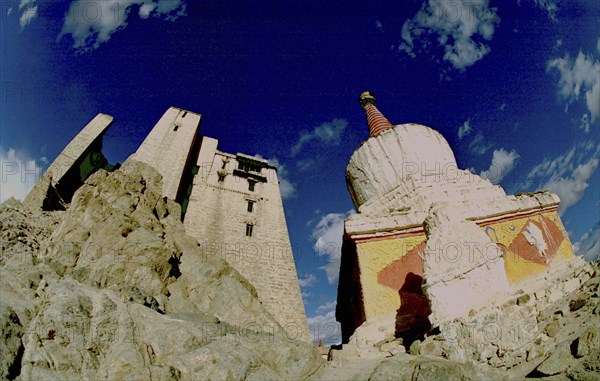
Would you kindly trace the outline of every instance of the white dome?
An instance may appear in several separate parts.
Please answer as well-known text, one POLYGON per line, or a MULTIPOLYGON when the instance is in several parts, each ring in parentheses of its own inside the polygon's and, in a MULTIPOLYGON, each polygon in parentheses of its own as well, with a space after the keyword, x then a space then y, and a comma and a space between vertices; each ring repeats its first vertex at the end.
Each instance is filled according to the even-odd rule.
POLYGON ((417 124, 402 124, 383 132, 379 135, 368 139, 351 156, 346 172, 346 182, 354 203, 357 208, 375 196, 384 194, 402 184, 407 177, 418 179, 425 175, 439 174, 449 170, 456 170, 457 166, 455 158, 449 144, 441 134, 431 128, 417 124))

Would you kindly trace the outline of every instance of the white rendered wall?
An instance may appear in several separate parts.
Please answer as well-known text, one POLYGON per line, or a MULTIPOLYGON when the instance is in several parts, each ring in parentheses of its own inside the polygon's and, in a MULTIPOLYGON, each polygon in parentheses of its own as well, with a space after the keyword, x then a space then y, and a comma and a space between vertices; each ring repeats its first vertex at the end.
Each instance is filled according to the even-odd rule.
POLYGON ((408 176, 415 178, 427 177, 449 171, 456 171, 457 165, 452 151, 443 136, 436 131, 428 127, 416 124, 402 124, 395 127, 365 141, 351 156, 346 173, 346 179, 350 193, 354 203, 357 208, 373 198, 388 192, 402 183, 404 178, 408 176))

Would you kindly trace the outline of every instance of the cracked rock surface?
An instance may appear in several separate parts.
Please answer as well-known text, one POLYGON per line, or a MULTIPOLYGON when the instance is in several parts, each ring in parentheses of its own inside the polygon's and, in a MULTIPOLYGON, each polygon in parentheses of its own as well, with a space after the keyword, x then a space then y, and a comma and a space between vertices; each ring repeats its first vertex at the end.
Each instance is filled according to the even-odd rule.
POLYGON ((4 379, 195 379, 303 379, 313 373, 325 364, 311 345, 286 336, 276 321, 262 306, 252 285, 221 258, 204 254, 197 241, 186 235, 180 219, 180 207, 174 201, 161 197, 162 179, 152 167, 129 160, 121 169, 111 173, 101 170, 92 175, 76 193, 67 211, 46 213, 29 210, 11 199, 0 207, 2 257, 0 261, 0 321, 3 337, 0 347, 0 377, 4 379))

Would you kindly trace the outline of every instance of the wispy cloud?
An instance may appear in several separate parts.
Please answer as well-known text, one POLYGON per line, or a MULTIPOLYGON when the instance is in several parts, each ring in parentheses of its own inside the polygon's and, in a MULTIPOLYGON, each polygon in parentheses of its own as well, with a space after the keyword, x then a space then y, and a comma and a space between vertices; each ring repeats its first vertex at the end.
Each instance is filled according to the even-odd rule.
POLYGON ((303 288, 312 286, 317 280, 316 276, 312 274, 305 274, 305 276, 304 277, 299 279, 299 286, 303 288))
MULTIPOLYGON (((35 0, 21 0, 18 7, 18 10, 20 14, 19 19, 19 23, 22 30, 33 21, 38 15, 38 7, 35 0)), ((14 11, 13 7, 8 8, 8 15, 10 16, 14 11)))
POLYGON ((600 146, 592 141, 578 144, 565 153, 558 156, 553 159, 546 158, 539 164, 533 167, 528 173, 525 187, 529 187, 533 184, 535 189, 546 189, 557 194, 561 200, 559 211, 562 215, 569 207, 578 203, 583 197, 589 185, 589 180, 595 172, 599 163, 598 157, 600 150, 600 146), (595 152, 590 153, 596 146, 595 152))
POLYGON ((296 166, 299 171, 303 172, 307 171, 313 167, 317 164, 316 160, 312 158, 307 158, 305 159, 297 160, 296 162, 296 166))
POLYGON ((325 266, 320 267, 320 269, 326 271, 328 281, 331 285, 338 279, 344 228, 344 219, 355 212, 353 210, 345 213, 331 213, 322 217, 313 230, 312 237, 315 241, 313 248, 318 256, 327 256, 328 262, 325 266))
POLYGON ((531 169, 527 176, 528 180, 539 178, 543 178, 551 176, 563 176, 572 166, 575 155, 576 147, 572 147, 569 151, 554 158, 553 159, 545 158, 542 162, 531 169))
POLYGON ((515 150, 507 151, 501 148, 501 149, 494 150, 492 160, 489 168, 480 173, 480 177, 490 180, 494 184, 498 184, 507 174, 511 172, 520 156, 515 150))
POLYGON ((455 68, 462 71, 474 64, 490 52, 490 47, 484 42, 492 39, 496 26, 500 20, 496 12, 496 8, 490 8, 488 0, 473 1, 467 0, 429 0, 412 19, 405 21, 402 30, 402 41, 398 49, 414 57, 419 52, 427 52, 431 46, 436 45, 432 40, 437 40, 437 45, 444 49, 443 59, 448 62, 455 68))
POLYGON ((0 145, 0 166, 1 170, 0 189, 0 204, 11 197, 21 200, 25 198, 42 174, 42 167, 36 163, 36 161, 23 152, 10 148, 6 152, 0 145))
POLYGON ((313 338, 315 344, 322 340, 325 347, 341 343, 341 325, 335 319, 335 315, 336 301, 332 301, 330 302, 324 303, 317 308, 317 315, 308 317, 308 322, 313 338))
POLYGON ((329 145, 339 145, 342 133, 348 125, 347 119, 341 119, 337 118, 329 122, 324 123, 318 126, 311 131, 302 131, 297 141, 291 149, 291 155, 296 156, 307 143, 316 140, 329 145))
POLYGON ((469 145, 469 148, 473 154, 481 155, 485 154, 488 150, 492 148, 493 144, 485 140, 483 133, 479 132, 478 132, 473 139, 469 145))
POLYGON ((587 113, 585 113, 580 120, 580 127, 585 133, 589 133, 591 128, 590 119, 587 113))
POLYGON ((291 176, 285 165, 276 157, 265 159, 261 154, 256 154, 253 156, 267 160, 269 163, 277 169, 277 177, 278 177, 281 196, 284 200, 293 198, 296 194, 296 184, 290 180, 290 176, 291 176))
POLYGON ((599 259, 600 255, 600 221, 589 230, 581 237, 580 241, 576 242, 573 246, 576 255, 584 256, 587 261, 595 261, 599 259))
POLYGON ((583 197, 585 191, 589 186, 588 182, 594 173, 598 166, 599 160, 596 158, 592 158, 588 162, 578 165, 573 172, 565 176, 553 177, 545 184, 545 188, 559 195, 561 202, 559 208, 559 212, 562 214, 569 207, 579 202, 583 197))
POLYGON ((549 18, 550 17, 553 21, 557 21, 556 15, 559 9, 557 5, 555 0, 533 0, 536 6, 541 9, 547 12, 549 18))
POLYGON ((463 125, 459 126, 458 132, 458 136, 459 140, 461 140, 466 136, 470 134, 472 130, 472 128, 470 124, 470 120, 466 120, 463 125))
POLYGON ((591 116, 591 121, 593 124, 600 115, 600 61, 594 59, 591 55, 586 55, 581 50, 575 59, 571 58, 568 54, 561 58, 556 58, 549 61, 547 67, 547 71, 558 71, 560 76, 558 83, 559 88, 558 93, 567 103, 566 107, 567 111, 569 104, 583 97, 591 116))
POLYGON ((313 294, 307 290, 314 286, 317 281, 317 277, 313 274, 309 273, 298 279, 301 290, 301 294, 305 304, 308 304, 308 298, 313 294))
POLYGON ((171 22, 182 16, 186 15, 187 6, 184 0, 105 0, 101 1, 83 0, 77 0, 72 2, 66 15, 61 32, 58 37, 59 41, 64 35, 71 35, 74 41, 73 47, 80 50, 86 50, 98 48, 103 43, 109 41, 113 33, 127 26, 127 20, 133 8, 137 7, 139 18, 146 19, 151 16, 160 17, 171 22))

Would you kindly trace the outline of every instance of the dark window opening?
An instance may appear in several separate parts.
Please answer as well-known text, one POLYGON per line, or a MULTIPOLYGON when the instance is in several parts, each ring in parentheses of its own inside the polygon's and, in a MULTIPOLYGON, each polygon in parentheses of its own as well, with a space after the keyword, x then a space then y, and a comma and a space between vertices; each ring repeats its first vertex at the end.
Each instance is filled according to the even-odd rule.
POLYGON ((226 169, 227 163, 229 162, 223 161, 222 165, 222 169, 226 169))
POLYGON ((248 184, 248 190, 253 192, 255 189, 255 182, 251 181, 249 181, 248 184))
POLYGON ((218 182, 223 183, 225 179, 225 176, 223 175, 218 175, 218 182))
POLYGON ((185 118, 187 114, 187 111, 186 111, 182 114, 182 118, 185 118))
POLYGON ((253 232, 253 225, 251 224, 246 224, 246 236, 251 237, 253 232))
POLYGON ((261 167, 260 166, 252 165, 247 163, 241 162, 239 162, 238 167, 238 169, 243 171, 248 172, 252 171, 255 172, 259 172, 261 171, 261 167))
POLYGON ((177 131, 179 127, 179 125, 175 124, 173 130, 173 131, 177 131))
POLYGON ((247 211, 249 212, 253 212, 253 209, 254 201, 248 201, 247 207, 247 211))

